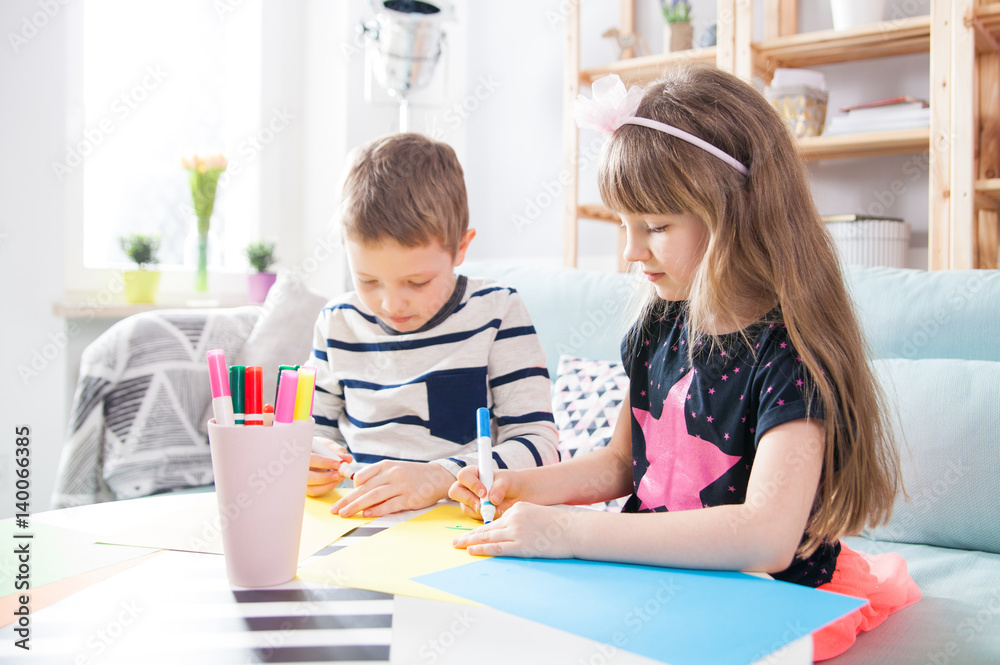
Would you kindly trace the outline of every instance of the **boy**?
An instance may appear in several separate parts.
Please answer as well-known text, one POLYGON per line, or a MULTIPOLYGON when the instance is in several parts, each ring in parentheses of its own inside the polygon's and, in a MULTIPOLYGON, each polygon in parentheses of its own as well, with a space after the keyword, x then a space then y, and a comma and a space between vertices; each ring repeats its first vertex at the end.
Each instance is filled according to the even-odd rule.
POLYGON ((328 303, 316 322, 312 356, 306 364, 317 368, 314 414, 316 425, 315 449, 330 451, 336 458, 312 453, 308 493, 314 496, 327 492, 343 480, 339 464, 351 460, 344 443, 358 462, 371 464, 354 475, 355 488, 332 506, 331 512, 375 516, 428 506, 445 497, 460 468, 476 461, 476 408, 490 407, 494 440, 493 457, 499 468, 521 468, 557 462, 557 433, 551 412, 550 387, 544 354, 526 309, 516 291, 495 282, 455 275, 476 232, 468 227, 469 217, 463 171, 451 147, 411 132, 380 138, 356 150, 343 186, 341 206, 343 237, 355 291, 328 303))

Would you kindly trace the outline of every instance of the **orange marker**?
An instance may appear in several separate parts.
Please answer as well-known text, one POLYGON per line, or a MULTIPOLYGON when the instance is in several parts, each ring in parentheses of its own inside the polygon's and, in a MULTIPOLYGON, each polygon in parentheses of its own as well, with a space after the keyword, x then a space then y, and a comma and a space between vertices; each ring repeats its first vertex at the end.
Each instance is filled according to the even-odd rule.
POLYGON ((266 403, 263 408, 263 426, 272 426, 274 419, 274 407, 271 403, 266 403))

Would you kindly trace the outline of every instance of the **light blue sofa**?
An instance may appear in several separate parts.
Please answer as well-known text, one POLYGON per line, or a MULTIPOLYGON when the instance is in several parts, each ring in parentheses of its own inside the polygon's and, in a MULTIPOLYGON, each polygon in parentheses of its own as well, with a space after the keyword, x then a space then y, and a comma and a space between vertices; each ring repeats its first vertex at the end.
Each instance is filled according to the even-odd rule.
MULTIPOLYGON (((924 599, 894 615, 832 663, 843 664, 1000 665, 1000 408, 1000 274, 994 271, 927 272, 907 270, 853 268, 845 273, 873 354, 873 364, 891 402, 903 448, 901 454, 909 503, 900 498, 890 524, 848 541, 854 548, 872 553, 893 551, 905 557, 924 599)), ((559 355, 568 354, 590 359, 619 360, 619 341, 627 325, 626 312, 631 290, 625 275, 562 269, 541 269, 470 263, 461 267, 463 274, 496 278, 519 289, 546 349, 549 373, 555 378, 559 355)), ((200 329, 190 317, 218 317, 210 329, 233 358, 248 335, 259 346, 265 328, 277 326, 281 339, 298 336, 307 351, 311 334, 306 324, 290 324, 295 313, 282 308, 303 309, 298 320, 311 321, 322 302, 300 289, 268 313, 269 308, 149 313, 128 325, 128 330, 181 325, 187 330, 200 329)), ((187 395, 188 432, 202 422, 210 401, 203 351, 177 351, 189 373, 171 373, 175 393, 187 395)), ((118 358, 114 371, 102 374, 101 400, 129 391, 134 369, 121 362, 121 333, 108 334, 88 349, 89 356, 118 358)), ((98 450, 102 439, 118 441, 102 422, 76 451, 98 450)), ((202 478, 190 456, 180 458, 178 477, 202 478)), ((211 477, 204 438, 195 434, 190 444, 211 477)), ((88 471, 95 485, 104 482, 113 471, 105 460, 88 471)), ((276 357, 304 358, 305 350, 274 349, 276 357)), ((158 445, 144 434, 139 441, 146 449, 158 445)), ((78 395, 76 414, 89 402, 78 395)), ((62 465, 80 475, 80 463, 62 465)), ((165 433, 174 445, 184 448, 173 434, 165 433)))
MULTIPOLYGON (((920 602, 894 615, 875 631, 862 635, 846 654, 827 662, 849 664, 1000 665, 1000 339, 1000 275, 995 271, 930 272, 879 268, 848 268, 845 276, 872 351, 873 365, 891 404, 896 431, 904 446, 901 455, 908 500, 898 499, 891 523, 849 541, 850 546, 870 553, 896 552, 904 557, 924 596, 920 602)), ((517 288, 529 308, 548 355, 549 370, 554 379, 558 355, 566 353, 594 359, 617 360, 629 290, 626 277, 619 274, 471 265, 463 272, 496 278, 517 288)))

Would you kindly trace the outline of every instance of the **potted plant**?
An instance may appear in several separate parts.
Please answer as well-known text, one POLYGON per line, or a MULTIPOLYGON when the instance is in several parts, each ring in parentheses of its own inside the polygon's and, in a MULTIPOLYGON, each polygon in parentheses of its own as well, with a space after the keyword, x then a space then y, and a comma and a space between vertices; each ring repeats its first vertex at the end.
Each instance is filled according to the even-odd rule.
POLYGON ((147 270, 144 266, 158 264, 157 254, 160 246, 160 237, 156 235, 137 233, 131 233, 119 237, 119 243, 125 255, 137 265, 137 270, 123 271, 126 300, 130 303, 151 303, 155 302, 157 292, 161 273, 157 270, 147 270))
POLYGON ((261 240, 250 243, 245 250, 246 257, 255 272, 248 275, 248 292, 250 303, 263 303, 269 290, 274 283, 276 278, 275 273, 269 272, 269 268, 276 260, 275 253, 275 242, 261 240))
POLYGON ((664 30, 664 46, 663 51, 667 53, 691 49, 693 40, 693 27, 691 23, 691 3, 687 0, 660 0, 662 14, 666 23, 664 30))

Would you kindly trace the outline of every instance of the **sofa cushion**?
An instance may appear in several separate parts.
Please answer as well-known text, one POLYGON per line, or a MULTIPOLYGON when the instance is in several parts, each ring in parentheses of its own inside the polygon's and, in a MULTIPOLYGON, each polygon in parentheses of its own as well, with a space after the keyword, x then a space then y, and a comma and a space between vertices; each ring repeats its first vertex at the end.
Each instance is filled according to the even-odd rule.
POLYGON ((858 538, 846 538, 850 548, 872 554, 894 552, 903 557, 914 580, 921 589, 922 600, 888 617, 885 622, 870 632, 860 634, 855 644, 843 654, 827 662, 837 665, 903 664, 936 665, 996 665, 1000 651, 1000 555, 921 545, 895 543, 858 538))
POLYGON ((559 433, 560 460, 564 460, 607 445, 611 438, 622 402, 628 391, 628 378, 621 363, 601 360, 591 360, 565 355, 560 357, 556 379, 553 386, 553 413, 559 433))
MULTIPOLYGON (((559 359, 557 374, 553 387, 553 414, 559 433, 559 445, 560 459, 565 460, 607 446, 611 439, 619 413, 621 403, 627 394, 628 378, 621 363, 607 360, 590 360, 564 354, 559 359)), ((625 502, 624 497, 592 506, 601 509, 620 510, 625 502)))
POLYGON ((898 497, 890 523, 871 530, 866 535, 883 540, 934 545, 1000 553, 1000 446, 996 443, 1000 428, 1000 362, 929 359, 921 360, 887 359, 873 361, 875 373, 884 390, 890 411, 891 424, 899 444, 904 485, 910 500, 898 497))
POLYGON ((540 268, 469 262, 457 269, 461 274, 494 279, 516 289, 524 301, 546 354, 546 363, 550 376, 556 375, 559 356, 572 355, 585 358, 620 361, 620 342, 632 320, 627 311, 633 291, 630 275, 577 269, 540 268))
POLYGON ((858 311, 860 322, 873 351, 873 358, 954 358, 958 359, 1000 361, 1000 344, 994 343, 1000 326, 1000 272, 987 270, 963 270, 929 271, 851 266, 844 270, 846 284, 858 311))

